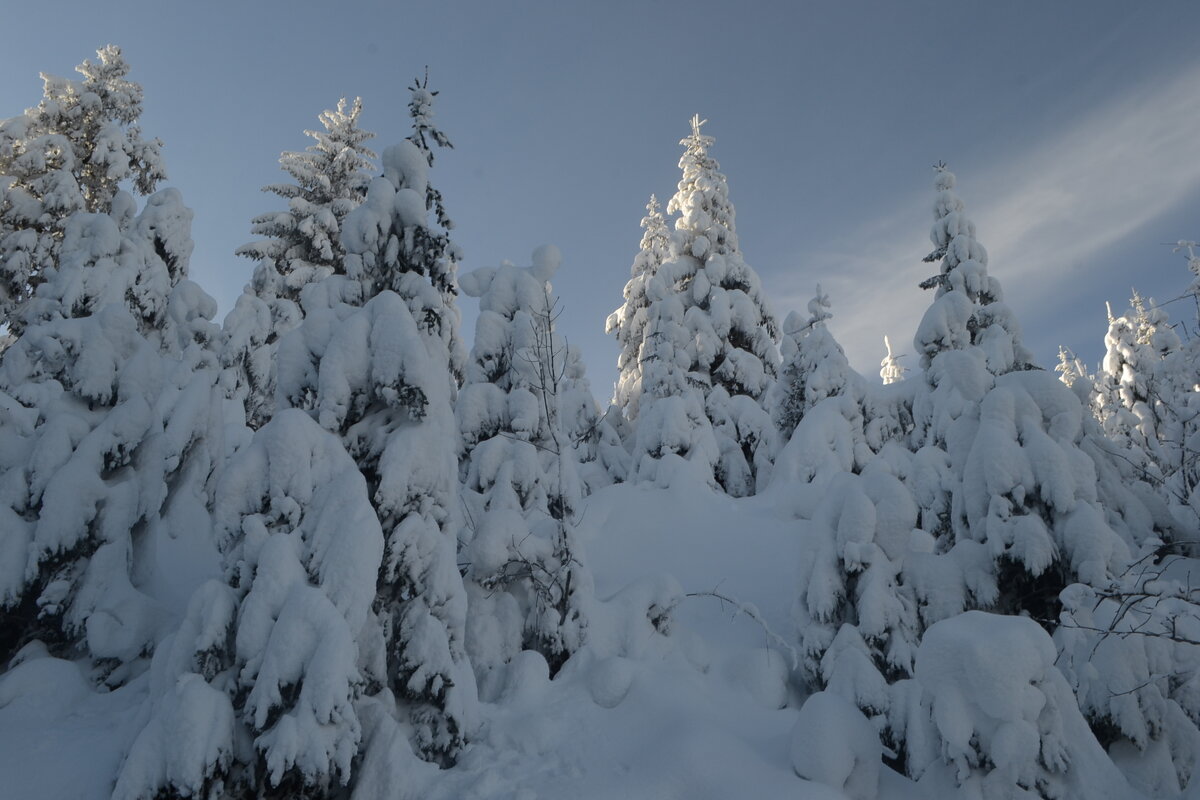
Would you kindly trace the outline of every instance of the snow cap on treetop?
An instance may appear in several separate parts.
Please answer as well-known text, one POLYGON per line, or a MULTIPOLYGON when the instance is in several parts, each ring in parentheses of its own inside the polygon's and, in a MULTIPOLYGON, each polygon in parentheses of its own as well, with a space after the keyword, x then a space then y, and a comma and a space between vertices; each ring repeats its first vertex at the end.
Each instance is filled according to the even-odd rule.
POLYGON ((535 249, 532 255, 532 273, 539 281, 549 281, 562 263, 562 253, 554 244, 544 244, 535 249))

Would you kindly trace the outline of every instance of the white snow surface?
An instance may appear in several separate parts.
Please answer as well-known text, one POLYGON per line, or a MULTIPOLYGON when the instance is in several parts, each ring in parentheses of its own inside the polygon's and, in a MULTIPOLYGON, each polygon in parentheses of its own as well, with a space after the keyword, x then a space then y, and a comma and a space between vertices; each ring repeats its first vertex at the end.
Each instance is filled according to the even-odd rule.
MULTIPOLYGON (((802 525, 763 499, 733 500, 698 482, 680 481, 667 490, 622 484, 602 489, 586 500, 580 536, 595 574, 598 604, 590 613, 587 644, 551 682, 544 659, 532 652, 521 653, 498 672, 493 702, 483 703, 484 726, 455 768, 443 772, 413 759, 411 775, 395 796, 405 798, 703 798, 768 797, 805 799, 846 797, 840 791, 796 777, 788 749, 803 698, 788 678, 795 656, 755 620, 787 640, 802 525), (740 607, 712 595, 735 599, 740 607)), ((145 723, 138 718, 149 688, 149 673, 114 692, 95 691, 79 667, 29 647, 24 662, 0 678, 0 769, 5 791, 22 798, 109 798, 122 759, 145 723)), ((912 783, 883 768, 880 798, 916 798, 912 783)), ((368 797, 378 775, 364 764, 358 795, 368 797)))
MULTIPOLYGON (((956 785, 952 766, 936 762, 917 785, 875 761, 868 770, 845 766, 871 750, 863 716, 849 717, 819 706, 839 703, 859 714, 840 698, 806 699, 792 676, 798 673, 791 617, 801 551, 808 539, 809 523, 794 518, 795 500, 782 491, 736 500, 710 489, 704 481, 681 477, 668 488, 623 484, 602 488, 585 500, 579 536, 595 578, 597 604, 590 610, 586 644, 551 681, 542 656, 526 650, 494 672, 491 686, 482 687, 482 726, 453 769, 439 770, 407 752, 404 728, 364 707, 364 735, 386 742, 360 768, 355 796, 444 800, 474 798, 666 799, 791 798, 798 800, 969 798, 979 784, 956 785), (809 780, 797 776, 795 763, 824 740, 845 742, 809 780)), ((114 692, 96 692, 75 664, 52 658, 28 647, 24 662, 0 678, 0 774, 11 797, 108 799, 118 767, 145 722, 136 719, 149 689, 147 675, 114 692)), ((1053 645, 1034 623, 1014 618, 994 641, 971 632, 975 614, 953 619, 945 637, 931 634, 930 653, 957 634, 980 647, 974 654, 948 655, 918 672, 922 682, 952 681, 978 699, 961 707, 964 723, 989 732, 993 751, 1004 719, 1024 720, 1024 706, 1006 707, 1004 686, 1054 702, 1070 700, 1070 690, 1053 664, 1053 645), (986 673, 972 674, 962 659, 973 659, 986 673), (977 684, 990 680, 995 701, 977 684)), ((1093 741, 1075 754, 1090 786, 1115 772, 1093 741)), ((1090 739, 1076 708, 1059 704, 1061 732, 1067 738, 1090 739)))

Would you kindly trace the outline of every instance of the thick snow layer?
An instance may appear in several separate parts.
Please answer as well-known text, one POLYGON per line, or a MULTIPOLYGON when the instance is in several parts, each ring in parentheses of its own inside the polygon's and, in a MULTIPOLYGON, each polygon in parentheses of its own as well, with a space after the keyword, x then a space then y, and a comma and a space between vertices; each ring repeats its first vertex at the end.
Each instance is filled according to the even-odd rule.
POLYGON ((882 748, 876 730, 853 703, 831 692, 818 692, 809 697, 801 709, 792 734, 791 747, 792 765, 799 776, 820 782, 842 791, 853 800, 873 800, 877 796, 882 748))
MULTIPOLYGON (((878 763, 879 743, 870 741, 867 721, 849 704, 844 714, 826 707, 843 701, 828 692, 806 701, 795 680, 792 615, 801 552, 812 524, 794 518, 794 503, 780 491, 738 501, 682 476, 668 489, 622 484, 598 490, 584 502, 579 537, 597 588, 584 646, 552 680, 544 658, 528 650, 493 668, 481 688, 481 728, 452 770, 439 770, 411 755, 408 727, 397 725, 378 699, 358 708, 367 755, 356 772, 356 796, 438 800, 571 797, 580 800, 687 798, 792 798, 800 800, 975 798, 979 782, 961 785, 937 748, 919 786, 878 763)), ((921 682, 945 700, 936 720, 958 742, 969 727, 1001 761, 1027 753, 1030 714, 1041 739, 1057 736, 1072 757, 1062 797, 1138 798, 1095 744, 1054 661, 1053 645, 1030 620, 967 613, 934 627, 926 659, 918 665, 921 682)), ((144 678, 112 693, 96 693, 74 664, 41 657, 0 676, 0 773, 15 798, 109 798, 120 761, 146 722, 136 718, 147 694, 144 678)), ((885 503, 887 480, 864 475, 865 491, 878 503, 885 503)))
POLYGON ((80 800, 108 800, 119 763, 141 725, 137 718, 147 687, 143 679, 112 692, 95 691, 85 672, 74 663, 52 658, 43 652, 33 653, 27 648, 28 659, 0 677, 0 773, 3 777, 0 793, 7 797, 46 800, 71 797, 80 800))
MULTIPOLYGON (((755 797, 839 798, 838 792, 796 778, 788 754, 789 735, 797 719, 795 689, 785 678, 793 658, 753 617, 757 614, 771 630, 787 635, 797 553, 797 523, 777 516, 764 502, 734 501, 699 484, 679 483, 669 491, 623 485, 603 489, 587 499, 580 536, 595 570, 599 602, 591 609, 588 646, 551 682, 542 657, 526 652, 501 668, 494 702, 484 704, 485 727, 453 771, 436 771, 414 763, 411 781, 396 796, 437 798, 558 797, 702 798, 755 797), (744 611, 711 594, 685 595, 711 592, 738 600, 744 611)), ((133 719, 141 707, 146 686, 141 681, 115 693, 95 693, 73 664, 41 658, 35 670, 33 661, 0 677, 0 770, 20 797, 108 798, 121 759, 144 724, 133 719)), ((364 737, 380 734, 363 711, 364 737)))
POLYGON ((1115 800, 1136 795, 1087 728, 1065 678, 1055 665, 1057 654, 1053 641, 1039 625, 1028 618, 971 611, 934 624, 926 632, 916 658, 916 678, 922 690, 922 707, 928 710, 941 743, 939 759, 952 763, 959 786, 980 788, 986 797, 1003 790, 1017 795, 1017 786, 1046 795, 1115 800))

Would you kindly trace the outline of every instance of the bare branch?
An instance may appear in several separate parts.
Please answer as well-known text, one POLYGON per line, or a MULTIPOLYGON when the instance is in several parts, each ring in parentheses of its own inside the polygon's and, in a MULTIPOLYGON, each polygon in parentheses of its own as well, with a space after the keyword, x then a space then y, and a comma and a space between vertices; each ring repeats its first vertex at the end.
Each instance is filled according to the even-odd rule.
POLYGON ((686 593, 684 597, 711 597, 735 607, 735 614, 744 614, 760 625, 769 639, 775 643, 789 655, 793 669, 798 669, 800 661, 798 652, 788 641, 771 629, 756 607, 751 604, 744 603, 717 591, 719 586, 710 591, 686 593))

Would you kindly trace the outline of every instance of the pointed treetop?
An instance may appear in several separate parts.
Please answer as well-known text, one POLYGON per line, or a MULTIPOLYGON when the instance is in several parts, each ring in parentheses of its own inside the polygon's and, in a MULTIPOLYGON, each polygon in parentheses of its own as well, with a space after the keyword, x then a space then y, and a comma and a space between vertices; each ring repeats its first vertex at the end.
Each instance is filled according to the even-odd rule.
POLYGON ((325 131, 317 131, 305 130, 304 134, 321 142, 326 141, 332 132, 353 132, 355 141, 362 141, 374 137, 373 133, 363 131, 357 127, 358 121, 362 111, 362 97, 355 97, 348 113, 347 110, 347 99, 343 97, 338 101, 336 110, 327 109, 318 116, 319 121, 324 125, 325 131))
POLYGON ((907 369, 899 364, 899 358, 904 356, 894 354, 890 342, 889 337, 885 335, 884 340, 886 352, 886 356, 881 362, 880 377, 885 385, 891 384, 903 380, 903 376, 907 369))
POLYGON ((823 293, 820 284, 817 284, 814 297, 809 302, 807 308, 811 316, 806 327, 810 327, 829 319, 833 316, 830 310, 831 304, 828 294, 823 293))
POLYGON ((426 141, 426 135, 439 146, 452 149, 453 145, 445 134, 433 124, 433 100, 440 92, 428 90, 428 67, 426 67, 424 77, 415 79, 410 89, 411 96, 409 106, 410 114, 413 120, 413 133, 407 138, 425 153, 428 163, 432 166, 434 157, 430 143, 426 141))
POLYGON ((641 241, 641 252, 635 261, 631 274, 637 275, 648 271, 653 273, 669 254, 669 232, 656 195, 652 194, 646 206, 647 214, 639 223, 645 232, 641 241))
POLYGON ((1083 363, 1069 348, 1059 346, 1059 363, 1054 369, 1059 375, 1060 381, 1069 387, 1073 387, 1081 379, 1091 379, 1083 363))
POLYGON ((945 162, 940 161, 934 165, 935 174, 935 188, 940 191, 955 189, 956 181, 956 177, 954 173, 950 171, 945 162))
POLYGON ((697 113, 690 120, 692 131, 690 135, 680 140, 680 144, 685 146, 691 151, 696 151, 700 153, 706 153, 708 147, 712 145, 716 140, 712 137, 701 134, 701 127, 709 121, 707 120, 702 120, 697 113))

